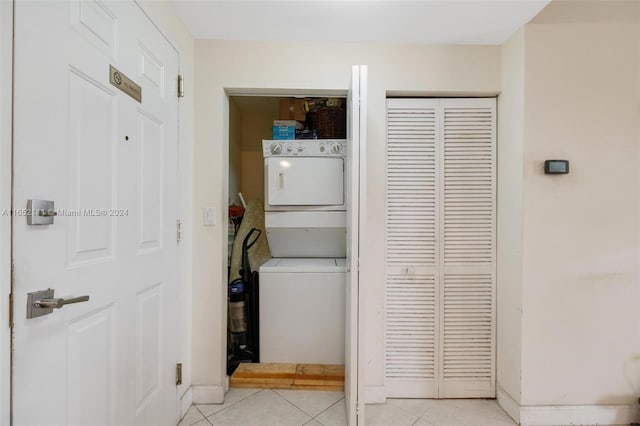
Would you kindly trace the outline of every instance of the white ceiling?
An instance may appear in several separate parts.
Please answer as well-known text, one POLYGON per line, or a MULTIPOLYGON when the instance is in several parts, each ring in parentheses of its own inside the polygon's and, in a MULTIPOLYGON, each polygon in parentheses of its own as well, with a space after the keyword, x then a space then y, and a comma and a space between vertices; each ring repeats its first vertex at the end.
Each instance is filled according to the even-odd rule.
POLYGON ((201 39, 284 41, 375 42, 429 43, 442 44, 501 44, 519 28, 531 20, 550 0, 387 0, 383 1, 357 0, 232 0, 170 0, 179 16, 194 36, 201 39))

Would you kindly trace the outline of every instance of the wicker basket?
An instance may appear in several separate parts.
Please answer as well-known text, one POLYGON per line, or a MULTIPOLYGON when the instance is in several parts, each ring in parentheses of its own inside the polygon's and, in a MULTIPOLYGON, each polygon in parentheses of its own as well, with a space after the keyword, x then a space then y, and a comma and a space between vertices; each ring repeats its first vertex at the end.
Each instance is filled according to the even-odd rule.
POLYGON ((310 128, 316 129, 318 138, 323 139, 346 139, 346 114, 344 109, 336 107, 323 107, 308 113, 307 119, 310 123, 310 128))

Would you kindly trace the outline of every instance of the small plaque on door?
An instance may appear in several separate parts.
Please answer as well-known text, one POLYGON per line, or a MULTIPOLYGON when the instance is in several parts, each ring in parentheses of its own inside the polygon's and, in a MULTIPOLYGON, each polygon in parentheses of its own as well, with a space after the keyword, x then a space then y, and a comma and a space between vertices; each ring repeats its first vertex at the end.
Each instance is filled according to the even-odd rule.
POLYGON ((110 83, 137 101, 141 103, 142 95, 142 88, 130 79, 124 74, 111 65, 110 66, 110 83))

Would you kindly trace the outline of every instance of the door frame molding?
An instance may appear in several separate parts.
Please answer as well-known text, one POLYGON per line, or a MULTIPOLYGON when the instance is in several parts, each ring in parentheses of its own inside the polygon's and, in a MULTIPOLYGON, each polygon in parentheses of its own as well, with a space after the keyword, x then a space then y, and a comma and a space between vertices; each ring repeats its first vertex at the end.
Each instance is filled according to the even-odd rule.
POLYGON ((5 214, 10 212, 12 195, 12 153, 13 109, 13 19, 14 1, 0 1, 0 424, 10 424, 11 408, 11 334, 9 319, 11 284, 11 228, 12 224, 11 215, 5 214))
MULTIPOLYGON (((324 97, 342 97, 346 99, 350 89, 337 89, 333 90, 311 89, 237 88, 226 87, 224 91, 225 100, 223 104, 222 134, 223 158, 222 183, 223 187, 221 205, 223 223, 228 223, 228 212, 226 206, 229 199, 229 104, 231 96, 282 97, 307 97, 311 96, 324 97)), ((364 383, 363 378, 364 364, 362 360, 362 353, 360 344, 363 334, 363 311, 361 307, 361 294, 358 290, 357 299, 358 310, 357 314, 358 322, 358 332, 356 338, 357 363, 358 415, 364 417, 364 383)), ((226 355, 227 303, 226 296, 228 279, 227 274, 227 268, 222 268, 221 282, 224 288, 218 289, 225 295, 221 299, 222 306, 221 325, 222 330, 221 355, 222 365, 220 366, 222 374, 221 382, 227 384, 225 391, 228 387, 229 378, 226 374, 226 355)), ((366 174, 366 148, 361 143, 360 150, 360 188, 359 201, 361 210, 366 200, 366 181, 362 179, 366 174)), ((228 252, 228 238, 226 230, 222 233, 221 244, 221 251, 222 259, 226 263, 228 252)), ((363 214, 359 211, 359 231, 361 236, 364 229, 364 221, 360 220, 363 214)), ((360 133, 366 138, 366 117, 361 117, 361 124, 364 124, 365 130, 360 133)), ((366 93, 360 95, 366 100, 366 93)), ((198 402, 195 397, 193 402, 198 402)))

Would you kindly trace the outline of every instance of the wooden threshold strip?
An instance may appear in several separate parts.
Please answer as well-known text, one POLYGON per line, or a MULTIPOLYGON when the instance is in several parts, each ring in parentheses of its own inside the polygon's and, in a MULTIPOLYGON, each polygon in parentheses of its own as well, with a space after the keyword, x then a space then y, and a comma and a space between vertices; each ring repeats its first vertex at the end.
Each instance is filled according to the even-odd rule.
POLYGON ((344 387, 344 365, 298 364, 262 363, 241 363, 231 377, 230 382, 230 387, 241 388, 265 388, 343 391, 344 387))

